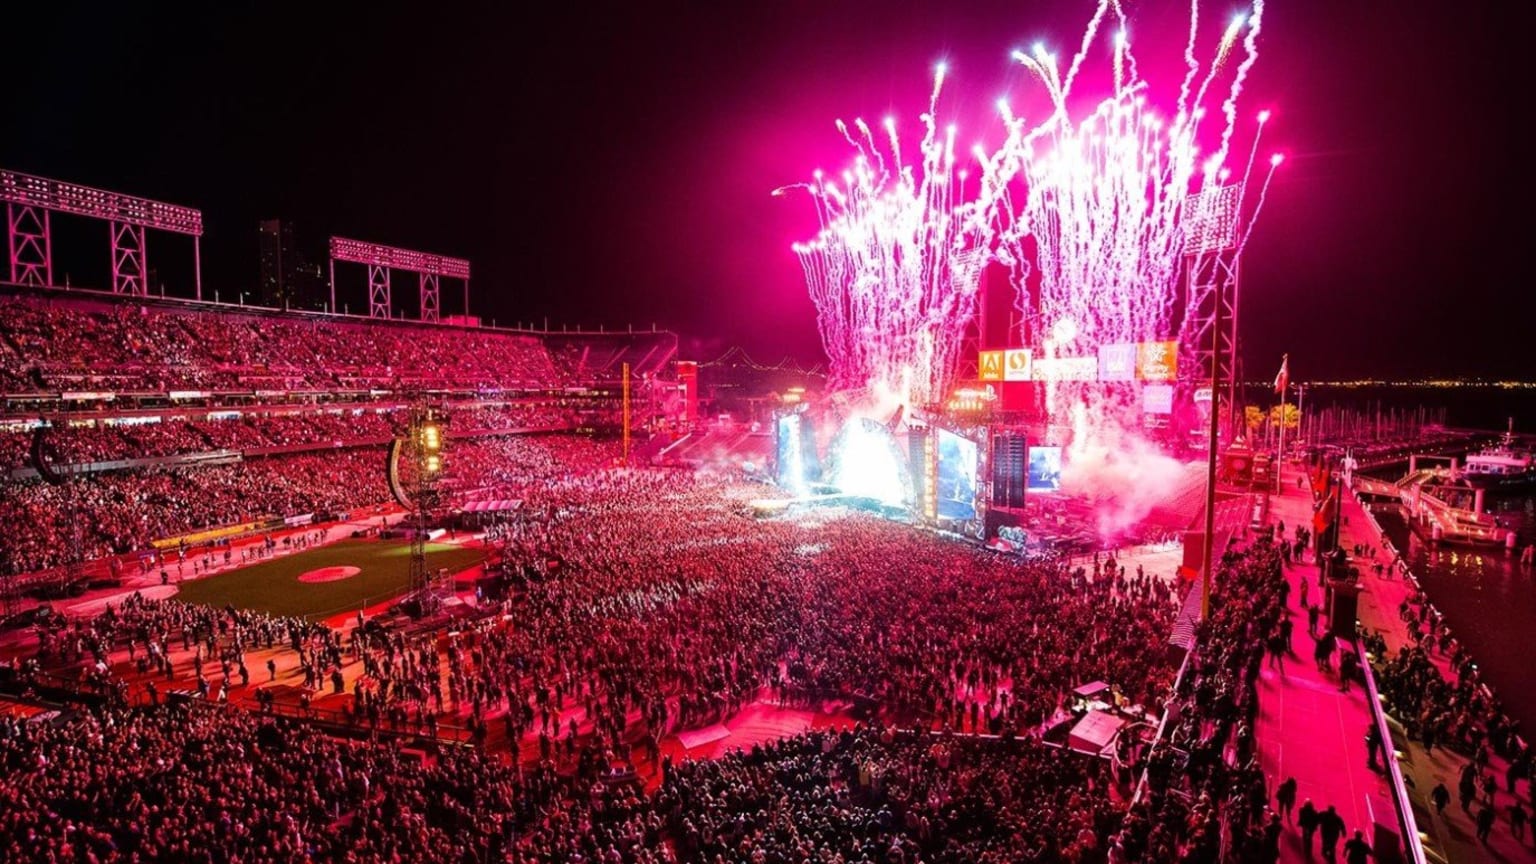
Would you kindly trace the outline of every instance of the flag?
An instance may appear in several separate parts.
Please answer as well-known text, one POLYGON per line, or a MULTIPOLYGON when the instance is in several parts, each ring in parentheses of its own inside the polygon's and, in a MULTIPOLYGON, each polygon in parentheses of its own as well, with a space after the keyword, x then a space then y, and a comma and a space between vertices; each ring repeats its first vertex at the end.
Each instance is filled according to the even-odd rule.
POLYGON ((1276 394, 1282 394, 1286 391, 1289 382, 1288 361, 1288 354, 1283 355, 1282 364, 1275 379, 1274 388, 1276 394))
POLYGON ((1338 517, 1338 502, 1336 490, 1330 489, 1322 503, 1314 515, 1313 523, 1314 533, 1319 539, 1328 531, 1338 517))

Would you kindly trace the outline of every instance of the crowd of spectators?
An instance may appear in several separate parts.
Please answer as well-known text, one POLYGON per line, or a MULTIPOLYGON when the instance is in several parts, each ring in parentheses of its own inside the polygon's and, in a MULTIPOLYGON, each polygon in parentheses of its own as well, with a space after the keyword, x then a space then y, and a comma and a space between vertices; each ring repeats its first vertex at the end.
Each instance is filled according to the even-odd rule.
MULTIPOLYGON (((103 709, 56 724, 0 724, 0 848, 53 860, 188 857, 194 849, 217 860, 513 860, 543 862, 847 862, 1216 861, 1224 828, 1240 844, 1257 842, 1266 791, 1253 756, 1254 680, 1285 603, 1279 554, 1266 543, 1225 557, 1211 614, 1178 689, 1166 641, 1179 605, 1172 586, 1106 556, 1089 564, 1023 560, 849 510, 796 511, 777 519, 754 519, 749 505, 764 489, 689 471, 611 468, 613 447, 580 439, 503 437, 467 440, 454 457, 521 503, 489 531, 522 586, 494 616, 450 634, 355 627, 350 637, 301 621, 140 598, 90 619, 60 625, 40 638, 38 663, 104 674, 110 652, 125 650, 155 669, 176 645, 194 651, 204 697, 232 678, 248 681, 247 652, 265 647, 298 652, 307 687, 323 689, 344 663, 361 663, 345 713, 360 727, 467 725, 479 745, 416 761, 386 742, 341 743, 305 726, 210 705, 103 709), (755 700, 790 706, 826 698, 853 700, 866 708, 857 727, 809 731, 711 761, 671 763, 656 745, 667 734, 723 720, 755 700), (1064 721, 1076 686, 1102 680, 1125 711, 1155 721, 1171 696, 1181 707, 1162 747, 1122 746, 1114 764, 1045 744, 1048 731, 1064 721), (508 764, 484 748, 488 724, 504 725, 514 758, 508 764), (660 774, 653 792, 633 781, 642 763, 660 774), (1150 793, 1129 804, 1143 767, 1150 793)), ((276 474, 310 474, 277 458, 265 463, 276 474)))
MULTIPOLYGON (((1509 717, 1491 688, 1483 685, 1477 666, 1421 592, 1414 591, 1398 610, 1411 638, 1393 655, 1381 641, 1375 645, 1375 677, 1388 711, 1402 722, 1407 735, 1421 743, 1427 755, 1437 749, 1452 751, 1465 758, 1456 787, 1461 810, 1475 818, 1481 840, 1485 840, 1493 825, 1507 820, 1517 840, 1524 844, 1525 823, 1531 818, 1517 794, 1517 783, 1536 777, 1536 752, 1523 738, 1519 722, 1509 717)), ((1442 787, 1430 796, 1441 809, 1449 802, 1449 790, 1442 787)))
POLYGON ((522 831, 547 816, 572 783, 544 767, 515 768, 473 750, 445 750, 427 763, 392 747, 349 743, 281 719, 205 705, 182 705, 143 710, 109 708, 47 724, 0 719, 0 858, 11 861, 209 861, 311 862, 316 861, 507 861, 522 831))
POLYGON ((1128 860, 1216 862, 1229 850, 1241 861, 1276 861, 1279 853, 1265 832, 1269 791, 1256 754, 1254 731, 1258 714, 1257 683, 1269 638, 1283 627, 1287 590, 1279 548, 1267 541, 1261 541, 1243 551, 1226 553, 1212 582, 1220 589, 1212 594, 1210 617, 1199 625, 1194 648, 1174 696, 1179 706, 1176 719, 1148 760, 1147 777, 1150 796, 1133 810, 1121 839, 1128 860), (1230 849, 1223 847, 1223 834, 1229 837, 1230 849))
MULTIPOLYGON (((0 521, 15 528, 0 533, 0 572, 28 573, 67 564, 77 549, 84 560, 145 550, 155 541, 205 529, 307 513, 335 514, 386 503, 390 499, 384 473, 386 450, 379 445, 254 457, 215 464, 79 474, 56 486, 39 479, 5 482, 0 500, 0 521)), ((482 436, 456 440, 448 452, 448 478, 466 500, 511 495, 579 465, 611 465, 617 445, 584 438, 545 435, 529 438, 521 436, 482 436)), ((338 436, 358 418, 327 414, 338 436)))
POLYGON ((600 752, 643 759, 666 734, 722 720, 757 699, 791 702, 830 696, 872 705, 879 721, 970 733, 1036 736, 1065 717, 1076 687, 1093 680, 1111 683, 1121 702, 1148 717, 1158 716, 1173 670, 1161 646, 1178 605, 1165 582, 1106 562, 1092 569, 1033 563, 934 537, 870 515, 759 521, 743 512, 753 488, 717 483, 682 472, 610 470, 524 487, 521 509, 492 531, 509 567, 525 578, 524 590, 492 621, 448 640, 384 638, 367 645, 360 707, 415 716, 447 714, 450 722, 476 729, 498 718, 512 741, 535 747, 540 757, 600 752))
POLYGON ((36 480, 7 482, 0 500, 0 522, 12 528, 0 533, 0 572, 31 572, 64 565, 77 550, 85 560, 148 549, 152 541, 209 528, 242 523, 269 516, 345 512, 355 507, 381 503, 387 499, 382 448, 373 447, 297 454, 178 469, 109 472, 78 476, 59 486, 36 480))
POLYGON ((0 377, 9 392, 80 390, 143 391, 245 389, 310 389, 451 386, 458 388, 493 387, 547 388, 562 381, 542 342, 535 337, 459 328, 451 329, 403 323, 350 322, 267 313, 218 313, 123 304, 76 298, 17 296, 0 301, 0 377))
MULTIPOLYGON (((0 723, 0 857, 46 860, 497 860, 647 864, 655 862, 971 862, 1216 860, 1223 828, 1249 844, 1266 796, 1253 756, 1254 679, 1283 604, 1277 555, 1266 546, 1227 557, 1210 621, 1178 691, 1166 640, 1180 604, 1168 582, 1115 562, 1024 561, 856 512, 820 511, 756 520, 748 502, 764 490, 690 472, 613 468, 616 446, 573 437, 473 436, 456 441, 446 460, 461 498, 518 500, 489 533, 520 588, 493 617, 449 635, 356 628, 350 637, 307 622, 137 598, 94 617, 42 628, 36 661, 111 687, 110 654, 126 649, 143 670, 166 668, 174 641, 194 654, 203 705, 106 706, 53 723, 0 723), (465 724, 479 747, 446 747, 421 760, 374 739, 348 744, 305 725, 219 706, 210 691, 252 677, 246 653, 259 647, 297 652, 307 688, 323 689, 348 662, 360 663, 345 714, 357 726, 465 724), (671 763, 657 745, 668 734, 724 720, 757 700, 793 706, 829 698, 857 703, 867 720, 852 728, 810 731, 714 760, 671 763), (1161 748, 1122 744, 1115 764, 1044 743, 1068 719, 1075 687, 1101 681, 1127 715, 1155 721, 1171 695, 1182 709, 1161 748), (512 760, 484 749, 489 723, 504 726, 512 760), (641 763, 660 774, 652 793, 631 781, 641 763), (1132 784, 1145 767, 1151 792, 1131 807, 1132 784)), ((278 387, 548 386, 561 376, 540 342, 501 334, 149 309, 84 301, 0 300, 0 384, 29 390, 278 387)), ((201 467, 92 473, 56 487, 37 480, 7 484, 0 519, 27 530, 0 533, 0 572, 60 565, 76 546, 91 556, 145 549, 155 539, 271 515, 342 511, 386 500, 381 449, 375 446, 257 458, 201 467)), ((60 429, 48 456, 61 462, 271 447, 393 435, 400 417, 367 410, 60 429)), ((478 431, 577 417, 576 406, 466 406, 451 412, 450 429, 478 431)), ((26 458, 29 439, 0 434, 0 458, 26 458)))
POLYGON ((691 761, 671 771, 652 801, 684 860, 819 861, 954 862, 1105 861, 1108 842, 1120 825, 1129 788, 1116 787, 1107 763, 1031 739, 985 739, 896 730, 888 727, 807 733, 712 761, 691 761))
POLYGON ((445 748, 432 760, 409 759, 387 742, 343 743, 302 725, 210 705, 107 708, 57 724, 6 723, 0 730, 4 840, 56 861, 88 854, 103 862, 212 850, 213 860, 516 860, 536 862, 851 862, 1214 861, 1222 823, 1245 825, 1256 772, 1252 760, 1253 681, 1280 602, 1273 551, 1229 557, 1197 654, 1179 692, 1181 719, 1149 761, 1150 794, 1128 805, 1142 759, 1121 766, 1045 744, 1037 720, 1081 679, 1098 679, 1158 710, 1172 673, 1160 647, 1174 605, 1168 592, 1110 562, 1067 574, 1054 564, 1024 563, 869 517, 757 522, 737 510, 747 490, 650 471, 596 471, 558 483, 498 532, 516 561, 520 550, 545 562, 499 620, 450 638, 374 635, 348 648, 321 626, 225 610, 140 600, 50 634, 43 650, 76 662, 131 644, 151 667, 178 637, 228 677, 244 675, 246 649, 285 645, 322 670, 358 651, 367 670, 357 688, 358 707, 412 703, 439 713, 501 714, 539 743, 508 763, 479 749, 445 748), (763 692, 793 702, 798 688, 870 692, 881 709, 868 725, 806 732, 710 761, 660 762, 659 785, 648 794, 621 769, 645 736, 713 719, 763 692), (592 545, 576 530, 623 530, 646 499, 664 513, 693 512, 692 532, 639 547, 641 529, 592 545))
POLYGON ((239 677, 241 686, 249 685, 253 674, 246 662, 251 651, 284 647, 299 654, 299 664, 317 681, 339 668, 343 658, 340 634, 324 626, 298 617, 276 616, 254 611, 185 603, 174 599, 152 600, 136 592, 117 605, 107 604, 100 614, 79 617, 51 616, 36 624, 37 652, 28 671, 79 667, 81 680, 100 689, 121 686, 124 682, 113 675, 112 666, 124 651, 139 673, 172 678, 173 646, 193 652, 192 663, 202 696, 211 698, 215 683, 225 694, 239 677))
POLYGON ((1482 684, 1478 667, 1421 595, 1415 592, 1399 609, 1413 644, 1404 644, 1395 655, 1382 657, 1377 667, 1377 683, 1393 712, 1402 718, 1410 734, 1424 743, 1426 750, 1451 749, 1487 765, 1489 752, 1508 758, 1519 755, 1520 724, 1508 716, 1494 693, 1482 684), (1431 655, 1441 656, 1452 675, 1446 676, 1431 655))
MULTIPOLYGON (((43 454, 49 465, 62 466, 134 459, 195 455, 212 451, 263 451, 274 448, 329 447, 341 442, 378 441, 397 435, 407 421, 405 410, 399 407, 348 406, 294 411, 251 410, 241 411, 215 411, 208 415, 185 417, 171 415, 148 422, 89 420, 56 423, 46 430, 43 454)), ((565 429, 577 426, 578 410, 566 401, 538 399, 504 403, 448 405, 450 434, 471 435, 529 429, 565 429)), ((30 466, 33 429, 19 424, 0 430, 0 472, 30 466)))

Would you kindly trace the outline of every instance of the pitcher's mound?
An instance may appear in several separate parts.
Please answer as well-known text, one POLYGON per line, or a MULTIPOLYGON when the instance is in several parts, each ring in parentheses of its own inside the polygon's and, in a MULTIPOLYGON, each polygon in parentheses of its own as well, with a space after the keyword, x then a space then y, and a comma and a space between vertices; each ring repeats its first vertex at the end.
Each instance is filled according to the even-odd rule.
POLYGON ((302 583, 322 583, 342 580, 357 575, 361 570, 355 566, 331 566, 307 571, 298 577, 298 581, 302 583))

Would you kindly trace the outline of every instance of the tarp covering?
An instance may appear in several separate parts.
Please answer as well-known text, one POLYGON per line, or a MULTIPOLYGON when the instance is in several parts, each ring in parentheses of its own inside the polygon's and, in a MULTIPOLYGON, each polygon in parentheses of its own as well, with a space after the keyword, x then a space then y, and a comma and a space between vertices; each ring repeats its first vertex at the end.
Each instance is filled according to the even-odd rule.
POLYGON ((518 509, 523 504, 520 499, 513 500, 503 499, 486 500, 466 502, 461 508, 464 513, 493 512, 518 509))

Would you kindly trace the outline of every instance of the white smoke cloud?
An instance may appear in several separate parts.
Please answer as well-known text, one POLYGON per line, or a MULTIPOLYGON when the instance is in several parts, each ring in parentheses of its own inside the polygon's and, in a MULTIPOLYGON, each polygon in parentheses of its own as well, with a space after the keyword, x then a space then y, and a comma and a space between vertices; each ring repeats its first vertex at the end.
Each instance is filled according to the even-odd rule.
POLYGON ((1107 540, 1121 536, 1147 518, 1155 506, 1167 500, 1187 476, 1185 464, 1167 455, 1139 434, 1123 406, 1106 399, 1094 405, 1083 399, 1072 407, 1073 435, 1063 460, 1061 489, 1064 493, 1091 501, 1096 509, 1099 535, 1107 540))

